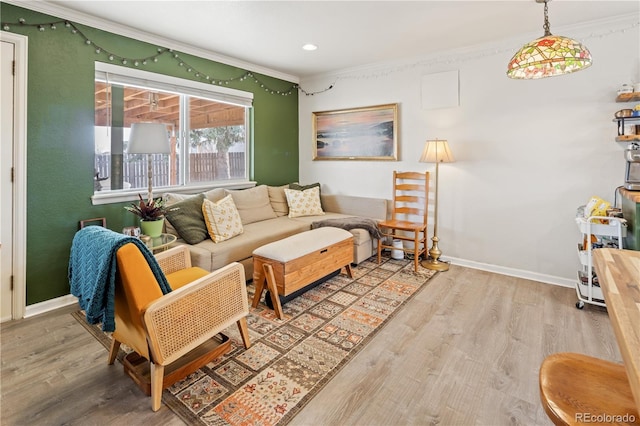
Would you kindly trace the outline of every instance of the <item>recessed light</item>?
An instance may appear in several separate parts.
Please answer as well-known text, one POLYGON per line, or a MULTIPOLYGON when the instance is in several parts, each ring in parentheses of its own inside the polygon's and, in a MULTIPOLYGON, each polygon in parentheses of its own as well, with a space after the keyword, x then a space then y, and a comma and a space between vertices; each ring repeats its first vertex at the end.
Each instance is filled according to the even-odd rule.
POLYGON ((310 43, 309 43, 302 45, 302 49, 308 51, 313 51, 318 49, 318 46, 314 44, 310 43))

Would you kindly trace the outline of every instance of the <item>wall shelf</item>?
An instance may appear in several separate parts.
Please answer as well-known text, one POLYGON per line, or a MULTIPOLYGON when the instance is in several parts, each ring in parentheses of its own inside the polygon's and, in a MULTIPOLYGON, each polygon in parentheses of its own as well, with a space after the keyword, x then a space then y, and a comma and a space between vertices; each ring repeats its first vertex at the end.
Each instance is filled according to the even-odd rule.
POLYGON ((640 142, 640 135, 620 135, 614 139, 618 142, 640 142))
POLYGON ((640 92, 630 92, 632 93, 627 93, 619 94, 616 98, 616 102, 627 102, 640 101, 640 92))
MULTIPOLYGON (((640 141, 640 125, 635 126, 635 131, 631 130, 632 134, 625 135, 625 121, 629 126, 629 123, 640 123, 640 116, 636 115, 626 117, 615 117, 612 122, 617 122, 618 131, 617 132, 618 135, 615 139, 616 142, 635 142, 640 141)), ((640 92, 632 92, 630 93, 619 94, 616 98, 616 102, 629 102, 640 101, 640 92)))

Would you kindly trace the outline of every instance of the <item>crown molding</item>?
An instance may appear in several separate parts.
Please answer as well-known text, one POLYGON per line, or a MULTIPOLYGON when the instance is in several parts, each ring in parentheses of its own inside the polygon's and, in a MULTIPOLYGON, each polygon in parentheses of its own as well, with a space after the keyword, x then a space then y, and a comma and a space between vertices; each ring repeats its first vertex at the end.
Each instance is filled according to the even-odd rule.
MULTIPOLYGON (((301 83, 306 84, 329 78, 335 81, 343 80, 376 78, 393 73, 413 68, 426 68, 440 65, 450 67, 456 64, 484 57, 499 55, 512 56, 525 42, 541 36, 542 31, 525 33, 501 40, 492 41, 481 44, 434 52, 429 54, 402 58, 394 60, 367 64, 303 77, 301 83)), ((567 26, 560 26, 552 28, 554 34, 566 36, 570 35, 577 40, 584 42, 594 38, 599 38, 626 31, 637 31, 640 26, 640 13, 618 16, 583 22, 567 26)))
POLYGON ((48 1, 18 0, 1 0, 5 3, 64 19, 105 31, 137 40, 182 52, 220 63, 240 68, 293 83, 300 83, 299 77, 227 56, 211 51, 194 47, 177 41, 146 32, 91 15, 72 10, 62 6, 53 4, 48 1))

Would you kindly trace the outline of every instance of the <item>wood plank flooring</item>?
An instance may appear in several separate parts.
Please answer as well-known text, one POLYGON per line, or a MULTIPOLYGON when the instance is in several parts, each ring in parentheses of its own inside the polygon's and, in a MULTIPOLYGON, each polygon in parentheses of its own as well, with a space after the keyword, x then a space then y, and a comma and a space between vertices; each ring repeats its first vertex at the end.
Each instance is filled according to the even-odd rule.
MULTIPOLYGON (((575 290, 461 267, 453 265, 449 271, 438 275, 349 363, 325 387, 292 421, 290 425, 551 425, 539 403, 537 370, 544 357, 551 353, 565 351, 579 352, 617 362, 621 359, 606 310, 588 305, 581 311, 575 308, 575 290)), ((2 324, 0 334, 1 379, 0 420, 1 425, 182 425, 182 421, 165 406, 155 413, 151 411, 149 399, 124 375, 121 364, 106 365, 107 351, 68 314, 76 308, 70 307, 36 317, 2 324)))

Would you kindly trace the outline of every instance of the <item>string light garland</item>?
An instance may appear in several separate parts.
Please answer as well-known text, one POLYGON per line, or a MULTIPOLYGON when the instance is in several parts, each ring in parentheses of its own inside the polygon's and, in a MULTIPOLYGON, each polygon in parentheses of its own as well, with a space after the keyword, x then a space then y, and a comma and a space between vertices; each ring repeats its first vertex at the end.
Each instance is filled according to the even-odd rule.
MULTIPOLYGON (((334 88, 338 81, 373 79, 383 78, 393 74, 405 72, 411 69, 430 67, 441 65, 452 65, 502 54, 513 51, 514 46, 496 48, 492 47, 471 53, 465 52, 461 54, 445 55, 421 59, 401 65, 384 66, 380 68, 360 73, 346 73, 335 76, 333 83, 323 89, 313 92, 304 90, 300 85, 294 84, 286 90, 273 90, 253 76, 251 72, 247 71, 240 76, 232 79, 216 79, 186 64, 188 72, 193 72, 194 77, 206 82, 222 85, 226 82, 237 80, 242 81, 252 77, 254 83, 260 85, 264 90, 273 94, 287 96, 297 90, 309 97, 324 93, 334 88)), ((151 60, 156 63, 161 55, 172 54, 173 58, 185 64, 171 49, 159 48, 157 54, 141 60, 123 58, 96 45, 80 32, 74 23, 64 20, 38 24, 29 24, 21 17, 18 23, 2 23, 2 28, 6 31, 10 31, 10 26, 15 25, 35 27, 41 32, 45 31, 47 27, 52 30, 56 30, 58 25, 63 24, 75 34, 80 34, 85 40, 85 44, 93 44, 97 54, 104 53, 112 61, 118 60, 132 62, 134 66, 145 65, 151 60)), ((631 24, 623 27, 590 34, 582 39, 586 40, 605 37, 635 29, 640 26, 640 22, 636 21, 631 24)))
POLYGON ((213 75, 198 69, 186 62, 180 55, 180 54, 169 48, 158 47, 156 53, 149 56, 138 58, 130 58, 119 55, 97 44, 83 33, 74 22, 66 20, 61 20, 32 24, 27 23, 24 18, 20 18, 18 23, 2 22, 2 27, 4 31, 11 31, 11 26, 30 27, 36 28, 40 32, 44 32, 47 28, 50 30, 56 30, 59 25, 68 29, 72 34, 80 36, 87 46, 92 46, 96 54, 106 57, 110 62, 118 62, 124 65, 133 65, 134 67, 145 66, 151 62, 156 63, 160 57, 168 55, 182 68, 197 80, 211 84, 222 86, 228 85, 233 82, 243 82, 246 80, 251 80, 262 89, 266 92, 273 95, 288 96, 293 94, 294 92, 299 91, 307 96, 311 96, 329 91, 333 88, 335 83, 323 89, 312 92, 304 90, 299 84, 293 84, 285 90, 273 89, 259 79, 251 71, 245 71, 239 76, 228 78, 217 78, 213 75))

